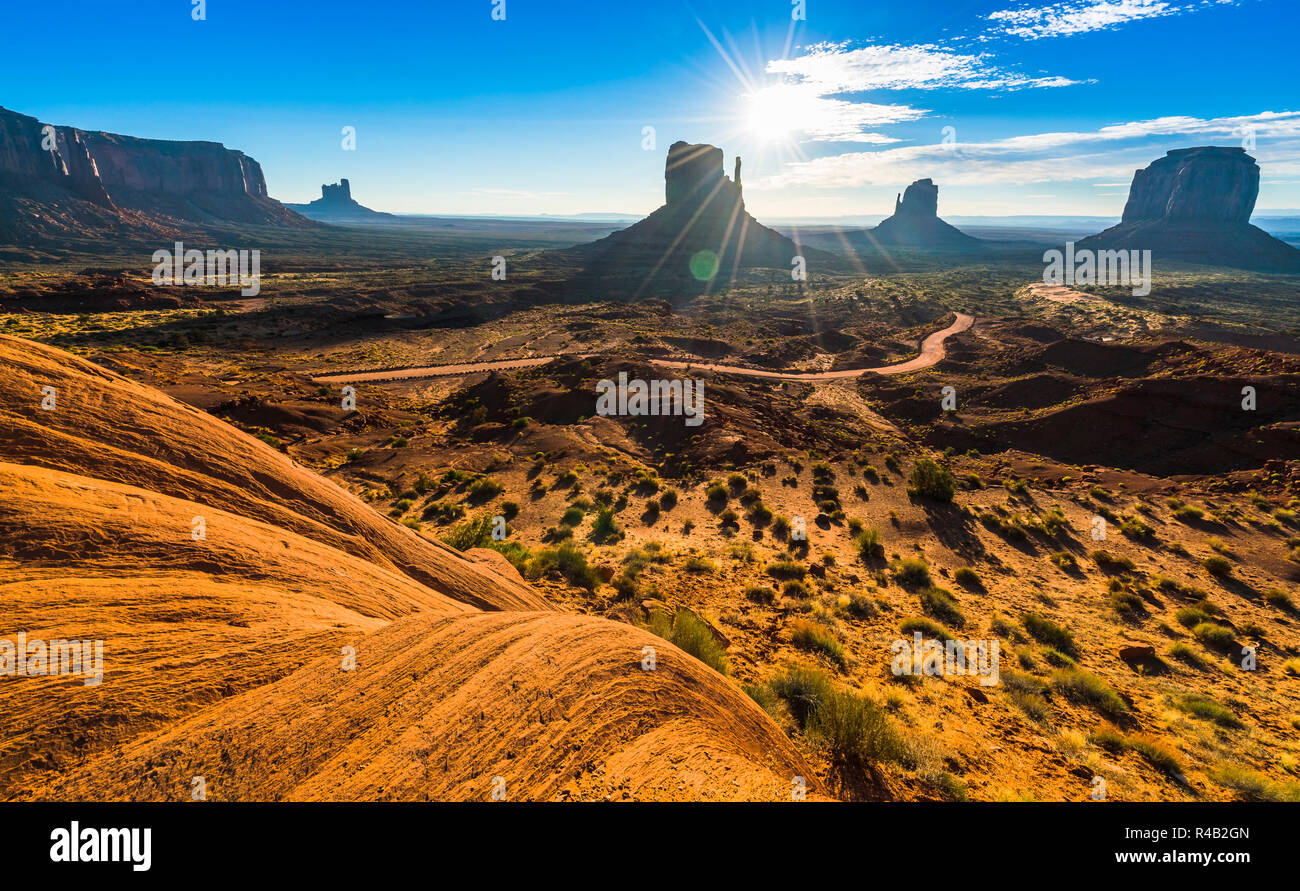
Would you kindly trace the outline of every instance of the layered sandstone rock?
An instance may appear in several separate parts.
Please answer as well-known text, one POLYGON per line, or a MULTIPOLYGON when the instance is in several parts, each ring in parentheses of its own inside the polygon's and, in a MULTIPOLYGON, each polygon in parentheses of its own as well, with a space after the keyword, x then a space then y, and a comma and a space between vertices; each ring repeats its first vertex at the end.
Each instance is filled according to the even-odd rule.
POLYGON ((396 221, 396 217, 392 214, 375 211, 360 204, 352 198, 349 179, 343 178, 336 184, 321 184, 322 197, 307 204, 286 204, 289 208, 311 219, 326 222, 373 222, 396 221))
POLYGON ((895 213, 857 240, 865 247, 883 249, 903 247, 924 250, 983 250, 983 242, 960 231, 937 216, 938 187, 930 178, 914 181, 896 200, 895 213))
POLYGON ((269 197, 261 166, 247 155, 214 142, 182 142, 146 139, 44 124, 35 118, 0 108, 0 234, 16 241, 67 233, 84 234, 106 229, 161 232, 184 222, 304 225, 311 223, 269 197))
POLYGON ((1122 219, 1123 224, 1146 220, 1190 221, 1236 225, 1248 223, 1259 192, 1260 173, 1258 165, 1241 147, 1197 147, 1169 151, 1167 155, 1135 173, 1122 219))
POLYGON ((1206 147, 1173 150, 1134 175, 1121 223, 1079 243, 1077 249, 1103 249, 1150 250, 1157 268, 1163 258, 1273 272, 1300 272, 1300 251, 1248 223, 1259 193, 1260 171, 1256 161, 1240 147, 1206 147))
MULTIPOLYGON (((726 285, 741 269, 758 267, 792 270, 800 257, 806 270, 837 269, 843 264, 836 256, 800 245, 758 222, 746 211, 739 183, 725 175, 723 151, 713 145, 678 142, 669 147, 665 168, 665 204, 647 218, 601 240, 561 252, 584 263, 586 280, 605 293, 632 290, 638 297, 659 294, 667 296, 726 285)), ((740 167, 738 158, 734 169, 738 178, 740 167)))

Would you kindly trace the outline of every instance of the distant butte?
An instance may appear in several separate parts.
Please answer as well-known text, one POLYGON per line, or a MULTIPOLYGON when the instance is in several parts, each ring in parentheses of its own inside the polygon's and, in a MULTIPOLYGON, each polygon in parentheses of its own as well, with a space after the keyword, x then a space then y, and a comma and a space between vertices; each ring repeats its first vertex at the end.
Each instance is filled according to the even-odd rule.
POLYGON ((393 214, 375 211, 360 204, 352 198, 348 179, 344 178, 335 184, 321 184, 322 197, 307 204, 291 204, 285 205, 311 219, 323 222, 358 221, 374 221, 386 219, 396 219, 393 214))

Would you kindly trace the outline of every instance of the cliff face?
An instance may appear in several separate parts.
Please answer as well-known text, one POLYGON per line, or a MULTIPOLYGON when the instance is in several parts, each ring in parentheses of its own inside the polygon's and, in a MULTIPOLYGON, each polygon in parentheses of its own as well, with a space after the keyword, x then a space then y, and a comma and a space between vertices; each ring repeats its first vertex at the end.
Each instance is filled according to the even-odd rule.
POLYGON ((242 153, 212 142, 181 142, 146 139, 46 125, 35 118, 0 108, 0 233, 16 241, 63 233, 92 234, 107 229, 162 232, 183 222, 312 225, 268 196, 261 165, 242 153))
POLYGON ((665 168, 665 192, 667 205, 675 205, 685 202, 706 200, 722 188, 725 178, 723 172, 723 153, 721 149, 707 144, 690 144, 679 140, 670 147, 665 168))
POLYGON ((1260 178, 1259 166, 1242 148, 1216 147, 1200 147, 1170 151, 1162 158, 1135 173, 1122 219, 1123 224, 1143 220, 1154 220, 1220 223, 1235 225, 1248 223, 1258 195, 1260 178))
POLYGON ((900 197, 896 199, 895 215, 900 215, 924 217, 937 217, 938 186, 933 183, 932 179, 927 178, 916 181, 907 187, 900 197))
POLYGON ((1172 151, 1135 173, 1121 223, 1078 243, 1078 249, 1105 250, 1150 250, 1157 267, 1163 258, 1271 272, 1300 272, 1300 251, 1248 223, 1259 193, 1260 171, 1257 162, 1240 147, 1196 147, 1172 151))

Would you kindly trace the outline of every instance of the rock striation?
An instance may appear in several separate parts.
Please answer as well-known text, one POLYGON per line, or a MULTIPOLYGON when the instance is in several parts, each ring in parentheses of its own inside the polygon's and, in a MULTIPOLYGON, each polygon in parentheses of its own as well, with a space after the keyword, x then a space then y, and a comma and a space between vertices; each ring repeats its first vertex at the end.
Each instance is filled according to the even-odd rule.
POLYGON ((1240 147, 1205 146, 1174 150, 1135 173, 1120 224, 1079 242, 1077 249, 1100 249, 1151 250, 1155 264, 1166 258, 1269 272, 1300 272, 1300 251, 1249 223, 1259 192, 1260 172, 1257 162, 1240 147))
POLYGON ((0 108, 0 237, 17 242, 35 238, 111 230, 163 232, 181 223, 311 225, 308 221, 269 197, 261 165, 243 153, 214 142, 185 142, 147 139, 45 124, 35 118, 0 108))

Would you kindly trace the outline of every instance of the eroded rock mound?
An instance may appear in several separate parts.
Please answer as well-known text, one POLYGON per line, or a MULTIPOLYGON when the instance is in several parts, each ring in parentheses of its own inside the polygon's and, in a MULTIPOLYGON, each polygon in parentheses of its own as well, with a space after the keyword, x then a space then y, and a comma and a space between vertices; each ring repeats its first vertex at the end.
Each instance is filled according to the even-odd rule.
POLYGON ((0 679, 0 800, 188 800, 197 775, 213 800, 489 799, 499 775, 509 799, 789 799, 791 778, 811 771, 769 717, 734 684, 664 640, 627 624, 559 612, 510 569, 455 552, 381 516, 352 495, 213 417, 57 349, 0 335, 0 623, 5 639, 102 642, 97 685, 75 677, 16 676, 0 679), (645 646, 655 646, 657 669, 646 672, 639 663, 645 646))

